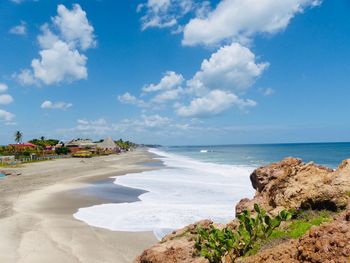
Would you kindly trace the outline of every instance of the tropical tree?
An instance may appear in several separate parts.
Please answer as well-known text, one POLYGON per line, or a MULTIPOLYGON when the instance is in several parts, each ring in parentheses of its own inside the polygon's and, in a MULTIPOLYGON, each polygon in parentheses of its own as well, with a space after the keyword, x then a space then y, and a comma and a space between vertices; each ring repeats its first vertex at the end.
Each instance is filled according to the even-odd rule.
POLYGON ((21 143, 22 142, 22 138, 23 136, 22 132, 18 131, 16 131, 15 134, 15 140, 17 143, 21 143))
POLYGON ((43 136, 40 137, 41 141, 45 141, 45 137, 43 136))

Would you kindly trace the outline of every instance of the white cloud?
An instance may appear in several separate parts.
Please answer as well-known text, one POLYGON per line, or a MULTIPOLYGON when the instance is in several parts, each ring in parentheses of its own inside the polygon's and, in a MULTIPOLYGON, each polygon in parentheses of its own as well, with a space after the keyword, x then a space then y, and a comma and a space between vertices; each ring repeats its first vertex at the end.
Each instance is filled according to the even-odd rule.
POLYGON ((86 135, 103 135, 112 130, 110 126, 105 119, 101 118, 100 119, 94 120, 87 120, 81 119, 77 120, 77 126, 70 131, 86 135))
POLYGON ((205 96, 193 99, 188 106, 179 106, 177 110, 177 114, 183 117, 204 117, 216 115, 228 109, 234 105, 244 110, 247 107, 252 107, 256 105, 256 102, 252 100, 245 100, 241 99, 237 96, 235 94, 220 90, 213 90, 206 94, 205 96))
POLYGON ((50 49, 46 49, 39 52, 41 59, 34 59, 32 62, 33 73, 35 78, 41 81, 45 84, 48 85, 64 81, 71 81, 83 79, 87 79, 87 70, 86 66, 87 58, 86 56, 81 54, 76 50, 72 50, 67 43, 61 41, 57 41, 50 49))
POLYGON ((194 45, 199 44, 210 45, 219 43, 224 40, 232 40, 237 41, 241 39, 245 39, 250 37, 257 33, 266 33, 273 34, 286 28, 290 21, 297 13, 301 13, 305 8, 315 6, 320 4, 321 0, 285 0, 281 1, 271 0, 222 0, 213 11, 208 13, 206 17, 197 17, 193 19, 185 26, 184 30, 183 45, 194 45))
POLYGON ((143 92, 154 92, 164 90, 168 90, 173 89, 178 87, 183 83, 184 79, 182 75, 180 74, 178 74, 173 71, 167 71, 164 76, 160 81, 158 84, 151 84, 144 87, 142 88, 143 92))
POLYGON ((7 84, 3 83, 0 83, 0 93, 5 92, 9 89, 8 88, 7 84))
POLYGON ((85 50, 92 47, 96 46, 95 38, 93 33, 94 29, 89 23, 87 17, 86 12, 82 10, 79 4, 74 4, 72 10, 68 10, 63 4, 58 5, 57 11, 58 15, 52 19, 54 23, 60 31, 63 39, 69 43, 79 44, 82 50, 85 50))
POLYGON ((247 91, 263 73, 269 64, 265 62, 258 63, 254 54, 247 48, 237 43, 222 47, 212 54, 210 58, 203 60, 200 70, 196 72, 192 78, 186 82, 182 75, 172 71, 167 71, 158 84, 147 85, 142 88, 142 97, 148 95, 149 101, 141 100, 134 96, 127 93, 118 97, 121 102, 127 103, 148 108, 154 110, 158 110, 163 109, 167 102, 171 102, 175 105, 176 113, 183 117, 203 117, 216 115, 234 106, 242 110, 257 104, 252 100, 244 100, 239 97, 247 91), (181 99, 190 101, 189 105, 185 106, 181 99))
POLYGON ((18 25, 11 28, 9 32, 12 34, 18 35, 22 35, 22 36, 27 34, 27 26, 25 22, 24 21, 20 21, 22 22, 18 25))
POLYGON ((127 92, 122 95, 118 96, 118 100, 122 103, 126 104, 130 104, 142 107, 145 106, 145 102, 143 100, 139 99, 127 92))
POLYGON ((4 95, 0 95, 0 105, 4 105, 11 104, 14 100, 12 96, 8 94, 2 94, 4 95))
POLYGON ((6 122, 12 122, 15 117, 15 115, 11 113, 4 110, 0 109, 0 120, 2 120, 6 122))
POLYGON ((168 101, 171 101, 179 99, 179 96, 184 93, 184 89, 180 88, 176 88, 176 89, 167 90, 163 92, 159 93, 151 99, 151 102, 155 103, 160 104, 164 103, 168 101))
POLYGON ((86 79, 88 75, 86 66, 87 58, 80 50, 84 51, 89 48, 94 47, 96 43, 93 33, 93 28, 89 23, 87 19, 86 14, 79 5, 75 4, 71 11, 62 5, 59 5, 57 9, 58 15, 52 18, 53 24, 52 29, 57 31, 57 34, 52 31, 49 24, 44 24, 41 28, 42 32, 38 37, 38 42, 41 49, 39 52, 40 58, 32 60, 31 69, 24 69, 18 74, 12 75, 23 85, 43 84, 47 85, 56 84, 64 82, 71 82, 77 80, 86 79))
POLYGON ((137 11, 140 12, 146 11, 144 15, 141 19, 142 25, 142 30, 149 28, 167 28, 176 26, 178 24, 178 20, 191 11, 192 11, 195 5, 193 0, 148 0, 147 2, 138 6, 137 11))
POLYGON ((201 70, 196 73, 192 79, 188 81, 188 86, 195 91, 200 92, 210 89, 221 89, 230 90, 238 92, 244 91, 252 85, 258 77, 262 74, 269 64, 265 62, 263 63, 257 63, 255 55, 247 48, 237 43, 232 43, 234 44, 222 47, 216 52, 211 55, 210 59, 202 61, 201 70))
POLYGON ((23 69, 20 73, 15 73, 11 76, 14 78, 22 85, 24 86, 27 85, 33 85, 38 84, 38 80, 36 79, 35 78, 31 70, 27 69, 23 69))
POLYGON ((276 92, 271 88, 267 88, 265 89, 260 89, 260 90, 263 94, 265 96, 269 96, 274 94, 276 92))
POLYGON ((41 104, 41 108, 44 109, 58 109, 65 110, 73 106, 71 103, 61 102, 54 102, 47 100, 41 104))

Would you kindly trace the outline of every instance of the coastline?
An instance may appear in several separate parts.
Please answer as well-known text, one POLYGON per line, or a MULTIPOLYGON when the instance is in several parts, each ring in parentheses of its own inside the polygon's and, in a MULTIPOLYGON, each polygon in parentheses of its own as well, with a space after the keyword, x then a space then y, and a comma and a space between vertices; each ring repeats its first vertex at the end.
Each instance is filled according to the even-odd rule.
POLYGON ((158 168, 147 164, 155 161, 152 154, 143 149, 139 149, 125 154, 100 157, 89 159, 69 159, 38 163, 26 165, 22 168, 12 169, 21 172, 21 176, 12 176, 0 182, 0 245, 0 262, 44 262, 49 258, 51 262, 130 262, 146 248, 157 242, 152 232, 117 232, 90 226, 83 222, 75 219, 73 215, 79 208, 102 204, 106 202, 105 198, 79 193, 78 189, 82 189, 105 180, 112 176, 118 176, 126 174, 156 169, 158 168))

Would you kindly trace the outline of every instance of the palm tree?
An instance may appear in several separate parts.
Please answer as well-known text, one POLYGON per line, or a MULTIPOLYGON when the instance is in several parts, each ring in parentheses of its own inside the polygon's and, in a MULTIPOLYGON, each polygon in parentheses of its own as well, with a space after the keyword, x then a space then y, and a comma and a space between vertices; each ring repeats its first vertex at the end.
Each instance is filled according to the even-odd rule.
POLYGON ((40 137, 41 141, 44 141, 46 139, 44 138, 46 137, 42 136, 40 137))
POLYGON ((18 143, 22 142, 22 138, 23 136, 22 132, 18 131, 16 131, 15 134, 15 141, 18 143))

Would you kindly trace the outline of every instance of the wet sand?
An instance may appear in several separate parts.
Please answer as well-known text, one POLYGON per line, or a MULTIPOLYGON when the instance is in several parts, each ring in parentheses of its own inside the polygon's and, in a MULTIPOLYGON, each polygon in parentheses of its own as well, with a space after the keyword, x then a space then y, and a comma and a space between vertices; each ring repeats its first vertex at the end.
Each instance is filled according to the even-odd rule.
POLYGON ((135 151, 120 155, 107 156, 88 159, 70 159, 50 161, 30 164, 13 170, 22 174, 18 176, 11 176, 0 181, 0 262, 48 262, 52 263, 59 262, 130 262, 146 248, 158 241, 151 232, 114 232, 109 230, 92 227, 83 222, 74 219, 73 215, 79 208, 111 202, 132 202, 137 200, 137 196, 144 191, 114 185, 110 177, 153 169, 159 169, 159 165, 146 150, 140 149, 135 151))

